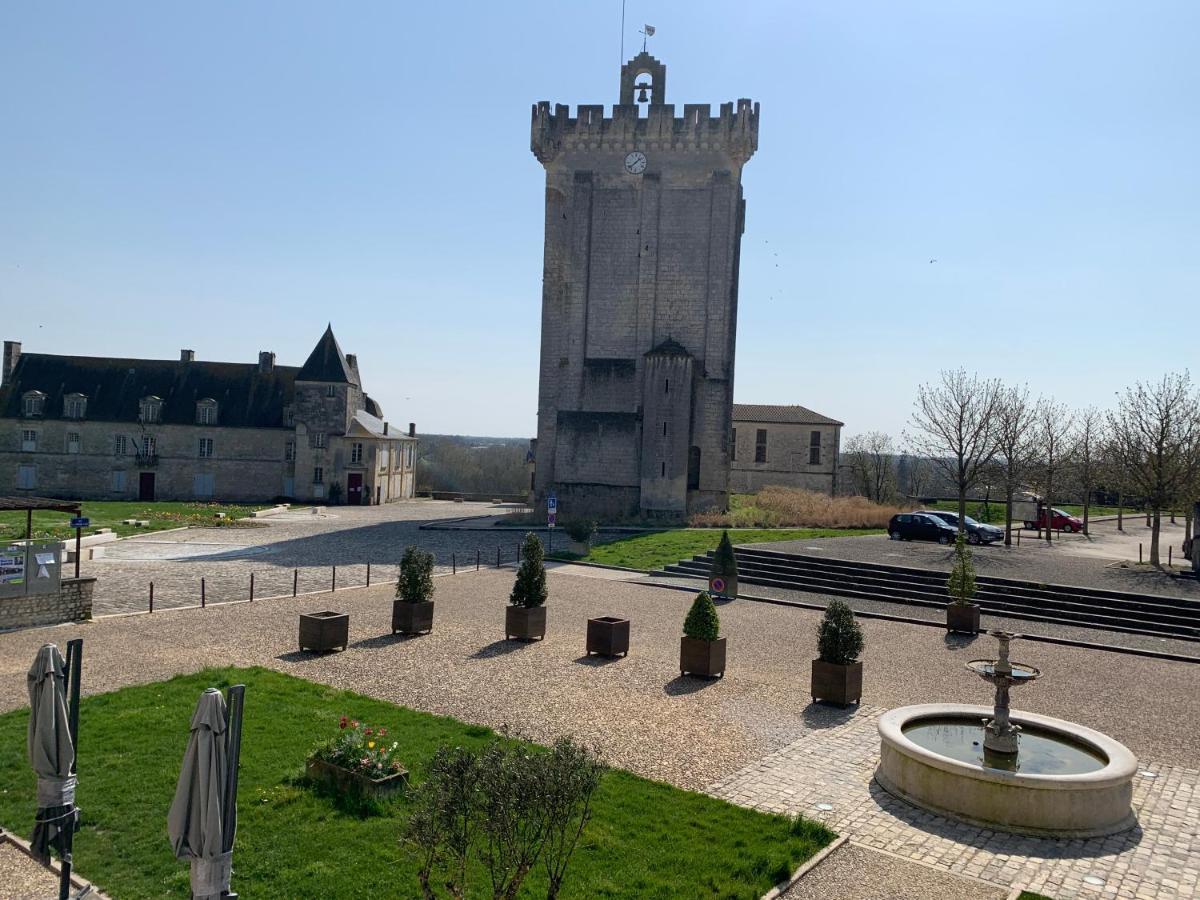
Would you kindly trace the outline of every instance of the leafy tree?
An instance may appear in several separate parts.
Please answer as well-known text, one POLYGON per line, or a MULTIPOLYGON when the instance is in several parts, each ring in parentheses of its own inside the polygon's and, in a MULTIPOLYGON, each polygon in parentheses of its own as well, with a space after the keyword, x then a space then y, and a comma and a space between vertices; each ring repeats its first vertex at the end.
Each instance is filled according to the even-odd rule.
POLYGON ((968 605, 974 596, 976 589, 975 571, 971 552, 962 532, 956 538, 954 553, 954 562, 948 580, 948 591, 956 605, 968 605))
POLYGON ((711 596, 706 592, 700 592, 696 597, 685 619, 684 626, 684 634, 690 638, 707 641, 716 641, 719 637, 719 617, 711 596))
POLYGON ((832 600, 826 609, 819 629, 818 642, 819 658, 824 662, 841 665, 847 665, 856 661, 863 650, 863 635, 851 609, 843 600, 832 600))
POLYGON ((537 536, 531 532, 526 535, 521 547, 522 559, 510 597, 510 605, 531 608, 542 606, 546 602, 548 595, 544 562, 544 550, 541 542, 537 536))
POLYGON ((409 546, 403 555, 400 565, 400 575, 396 590, 396 597, 410 603, 419 603, 431 599, 434 589, 432 575, 434 563, 433 554, 413 546, 409 546))
POLYGON ((710 573, 711 576, 731 577, 736 578, 738 574, 737 562, 735 552, 727 531, 724 531, 712 558, 710 573))

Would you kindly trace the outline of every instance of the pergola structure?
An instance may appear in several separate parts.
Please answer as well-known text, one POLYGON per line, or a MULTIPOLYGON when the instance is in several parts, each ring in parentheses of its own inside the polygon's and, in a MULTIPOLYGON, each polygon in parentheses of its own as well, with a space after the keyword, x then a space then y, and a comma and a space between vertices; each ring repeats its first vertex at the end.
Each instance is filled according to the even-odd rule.
MULTIPOLYGON (((26 511, 26 541, 32 540, 32 516, 34 511, 49 511, 70 513, 77 517, 82 515, 82 505, 78 502, 71 502, 49 498, 25 496, 15 497, 0 497, 0 511, 26 511)), ((79 578, 81 528, 76 527, 75 577, 79 578)))

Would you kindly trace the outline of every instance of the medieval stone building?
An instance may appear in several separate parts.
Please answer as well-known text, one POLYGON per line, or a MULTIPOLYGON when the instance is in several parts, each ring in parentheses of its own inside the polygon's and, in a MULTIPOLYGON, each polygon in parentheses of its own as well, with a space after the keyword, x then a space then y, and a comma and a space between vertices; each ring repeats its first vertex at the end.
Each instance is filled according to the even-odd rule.
POLYGON ((645 51, 621 68, 619 101, 608 118, 602 105, 581 105, 573 118, 567 106, 541 102, 533 106, 531 149, 546 171, 542 332, 534 494, 539 498, 556 491, 564 517, 583 512, 678 514, 727 504, 728 495, 739 255, 745 211, 741 185, 742 168, 758 147, 759 106, 745 99, 723 104, 714 117, 708 104, 685 104, 680 115, 666 100, 666 67, 645 51))
POLYGON ((257 364, 199 361, 191 350, 182 350, 179 360, 120 359, 24 353, 16 341, 5 341, 0 392, 0 493, 111 500, 236 500, 262 502, 280 498, 320 502, 381 503, 414 495, 415 427, 406 433, 392 431, 377 403, 364 393, 355 356, 344 355, 329 327, 302 367, 276 366, 274 352, 261 352, 257 364))

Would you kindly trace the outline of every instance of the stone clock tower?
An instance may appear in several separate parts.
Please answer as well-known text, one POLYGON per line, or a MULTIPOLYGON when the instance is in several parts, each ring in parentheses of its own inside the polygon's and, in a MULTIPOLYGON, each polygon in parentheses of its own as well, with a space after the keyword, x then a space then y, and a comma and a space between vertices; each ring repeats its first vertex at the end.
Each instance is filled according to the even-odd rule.
POLYGON ((585 514, 682 514, 727 505, 740 245, 745 209, 741 186, 742 167, 757 149, 759 106, 746 99, 723 104, 715 117, 708 104, 685 104, 681 115, 666 100, 666 67, 645 51, 621 68, 620 102, 606 118, 603 105, 580 105, 574 118, 568 106, 540 102, 532 108, 531 150, 546 169, 545 234, 539 399, 534 491, 539 500, 554 490, 564 518, 585 514))

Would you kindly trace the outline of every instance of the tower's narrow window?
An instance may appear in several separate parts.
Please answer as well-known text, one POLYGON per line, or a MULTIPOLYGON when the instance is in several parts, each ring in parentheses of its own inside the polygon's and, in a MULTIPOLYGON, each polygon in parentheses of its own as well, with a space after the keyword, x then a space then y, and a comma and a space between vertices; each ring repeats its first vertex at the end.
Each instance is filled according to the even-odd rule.
POLYGON ((669 394, 670 385, 669 380, 670 379, 665 379, 665 388, 664 392, 665 394, 669 394))
POLYGON ((661 477, 665 477, 665 461, 664 461, 662 462, 661 463, 661 477))
POLYGON ((667 421, 664 420, 663 425, 663 437, 667 436, 668 432, 668 425, 667 421))

